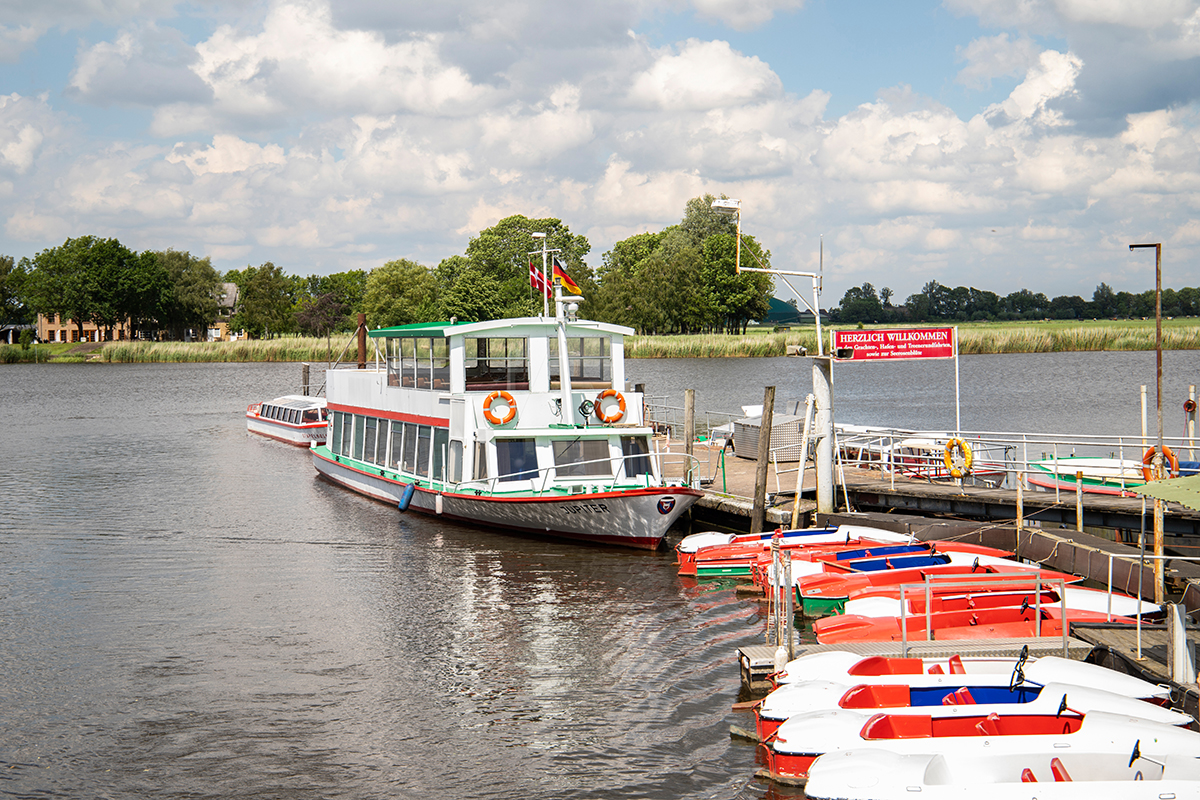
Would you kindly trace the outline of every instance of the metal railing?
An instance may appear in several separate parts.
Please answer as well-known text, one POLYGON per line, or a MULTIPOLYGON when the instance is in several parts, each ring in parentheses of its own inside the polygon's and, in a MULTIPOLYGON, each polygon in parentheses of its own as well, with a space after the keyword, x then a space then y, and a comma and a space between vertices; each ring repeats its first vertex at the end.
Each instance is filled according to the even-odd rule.
POLYGON ((636 482, 640 477, 649 476, 646 486, 660 485, 665 486, 677 485, 698 488, 699 462, 694 456, 671 453, 646 453, 577 461, 532 469, 525 469, 500 475, 465 480, 455 483, 444 483, 455 486, 456 490, 479 491, 494 495, 503 491, 498 488, 499 483, 541 482, 535 491, 546 491, 552 482, 602 487, 603 491, 614 491, 619 482, 636 482), (561 471, 601 463, 607 464, 610 471, 606 474, 561 475, 561 471), (642 459, 656 461, 657 471, 630 474, 624 467, 628 461, 642 459), (676 463, 680 464, 679 484, 670 484, 667 467, 676 463))

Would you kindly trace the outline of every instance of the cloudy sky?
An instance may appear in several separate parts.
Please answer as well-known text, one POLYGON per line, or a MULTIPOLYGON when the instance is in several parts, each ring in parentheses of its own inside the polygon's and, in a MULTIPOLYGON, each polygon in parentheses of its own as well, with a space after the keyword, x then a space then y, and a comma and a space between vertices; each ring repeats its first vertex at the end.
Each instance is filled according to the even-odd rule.
POLYGON ((618 239, 678 222, 687 199, 708 191, 742 199, 745 231, 761 239, 779 268, 814 270, 825 237, 825 305, 835 305, 847 287, 869 281, 902 299, 930 280, 1006 293, 1019 288, 1089 297, 1100 281, 1129 292, 1153 288, 1153 255, 1129 253, 1128 242, 1164 241, 1164 285, 1198 286, 1200 174, 1200 0, 396 0, 5 0, 0 10, 0 255, 26 256, 80 234, 115 236, 135 250, 174 248, 210 256, 221 270, 270 260, 293 274, 330 273, 406 257, 431 265, 463 250, 469 237, 509 214, 558 217, 592 241, 591 265, 618 239))

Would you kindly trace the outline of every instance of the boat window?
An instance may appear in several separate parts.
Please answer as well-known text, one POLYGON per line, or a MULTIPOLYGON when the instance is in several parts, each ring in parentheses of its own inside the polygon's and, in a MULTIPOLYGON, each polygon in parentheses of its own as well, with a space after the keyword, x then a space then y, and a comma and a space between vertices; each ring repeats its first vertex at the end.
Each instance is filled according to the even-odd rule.
POLYGON ((499 390, 526 390, 529 385, 529 370, 526 338, 484 338, 466 337, 465 344, 466 389, 472 391, 499 390))
POLYGON ((403 423, 394 420, 391 424, 391 465, 398 470, 401 466, 401 458, 403 451, 402 443, 403 441, 403 423))
POLYGON ((612 475, 608 442, 604 439, 576 439, 568 441, 552 441, 554 455, 557 477, 575 477, 605 475, 612 475))
POLYGON ((363 456, 364 442, 365 417, 359 415, 355 415, 354 429, 353 458, 361 461, 363 456))
MULTIPOLYGON (((567 337, 567 353, 572 385, 581 388, 611 388, 612 374, 611 337, 593 336, 589 337, 567 337)), ((548 340, 550 357, 549 372, 552 381, 557 381, 561 378, 558 356, 558 339, 553 337, 548 340)))
POLYGON ((315 408, 305 409, 303 413, 303 422, 307 423, 320 422, 319 410, 315 408))
POLYGON ((627 477, 651 474, 648 439, 644 436, 622 436, 621 440, 622 454, 624 458, 624 470, 627 477))
POLYGON ((452 440, 449 446, 449 478, 451 482, 458 483, 462 481, 463 458, 463 443, 458 440, 452 440))
POLYGON ((342 447, 339 454, 343 456, 349 456, 352 443, 353 421, 354 415, 346 413, 342 413, 343 424, 341 441, 342 447))
POLYGON ((474 480, 485 480, 488 476, 486 449, 484 443, 477 441, 474 448, 473 474, 474 480))
POLYGON ((399 386, 401 381, 401 363, 400 344, 402 339, 393 337, 385 339, 385 354, 387 369, 387 381, 389 386, 399 386))
POLYGON ((264 405, 259 415, 272 419, 274 418, 275 407, 272 405, 264 405))
POLYGON ((420 425, 418 428, 416 463, 416 474, 425 477, 429 477, 429 464, 431 445, 431 427, 426 425, 420 425))
POLYGON ((446 481, 445 464, 449 442, 449 430, 445 428, 433 428, 433 465, 431 473, 431 477, 437 480, 446 481))
POLYGON ((431 389, 431 338, 420 338, 415 340, 416 346, 416 387, 420 389, 431 389))
POLYGON ((533 479, 537 477, 537 461, 535 443, 534 439, 501 439, 496 441, 496 446, 498 477, 500 481, 513 481, 533 479))
POLYGON ((342 412, 334 412, 333 419, 333 424, 331 434, 330 451, 336 454, 340 453, 341 441, 341 436, 342 412))
POLYGON ((448 390, 450 378, 449 359, 449 341, 443 338, 434 338, 432 342, 432 388, 436 390, 448 390))
POLYGON ((415 386, 416 362, 416 344, 414 339, 408 338, 400 339, 401 359, 401 368, 402 372, 401 383, 402 386, 411 387, 415 386))
POLYGON ((299 419, 299 415, 300 413, 298 409, 290 409, 288 413, 288 422, 292 424, 298 424, 300 420, 299 419))
POLYGON ((377 431, 378 419, 371 417, 365 419, 364 460, 376 463, 376 451, 377 431))
POLYGON ((410 474, 416 474, 417 456, 417 430, 418 426, 414 423, 404 423, 404 447, 402 463, 402 470, 410 474))

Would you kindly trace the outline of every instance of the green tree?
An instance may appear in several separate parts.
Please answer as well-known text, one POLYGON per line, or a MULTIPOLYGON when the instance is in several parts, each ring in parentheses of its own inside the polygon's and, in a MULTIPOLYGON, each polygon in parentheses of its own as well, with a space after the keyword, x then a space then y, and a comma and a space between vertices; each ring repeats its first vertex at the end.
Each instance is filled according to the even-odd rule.
POLYGON ((851 287, 845 293, 840 303, 837 313, 837 321, 847 323, 871 323, 884 321, 884 309, 873 285, 868 282, 858 287, 851 287))
POLYGON ((247 267, 242 273, 243 277, 253 269, 244 286, 240 288, 240 309, 231 322, 232 326, 244 329, 252 337, 272 338, 276 335, 290 331, 294 323, 293 304, 293 281, 278 267, 268 260, 258 268, 247 267))
MULTIPOLYGON (((737 243, 736 236, 728 234, 712 234, 704 242, 702 256, 702 274, 707 291, 711 294, 715 306, 716 320, 726 332, 732 334, 745 333, 749 321, 761 319, 769 312, 772 283, 770 276, 763 273, 743 272, 738 274, 736 270, 737 243)), ((751 262, 769 268, 769 252, 764 252, 752 236, 742 235, 741 252, 743 263, 749 258, 751 262)))
POLYGON ((429 269, 405 258, 389 262, 371 271, 367 276, 363 307, 369 326, 376 328, 432 321, 437 318, 440 310, 437 298, 438 283, 429 269))
POLYGON ((131 338, 136 338, 139 331, 148 330, 155 333, 166 327, 176 295, 176 288, 166 267, 160 259, 160 254, 152 251, 145 251, 134 258, 120 278, 120 289, 123 317, 129 321, 131 338))
POLYGON ((26 284, 29 277, 29 260, 24 258, 18 263, 10 256, 0 256, 0 322, 15 324, 27 324, 33 321, 33 315, 25 299, 26 284))
POLYGON ((92 235, 73 239, 69 238, 60 246, 43 250, 34 257, 26 291, 31 304, 36 311, 49 317, 57 316, 75 321, 79 339, 83 339, 83 323, 92 318, 95 301, 90 251, 101 241, 92 235))
POLYGON ((499 301, 499 288, 494 278, 485 274, 463 256, 452 256, 441 263, 435 273, 441 300, 440 318, 474 322, 499 318, 504 313, 499 301))
MULTIPOLYGON (((221 289, 221 276, 212 266, 209 257, 198 258, 185 251, 167 250, 154 253, 154 258, 166 277, 169 289, 160 294, 161 309, 160 326, 166 329, 172 339, 181 340, 185 338, 188 330, 196 331, 197 335, 215 320, 219 311, 218 295, 221 289)), ((148 282, 152 282, 151 273, 148 268, 148 282)), ((148 298, 146 308, 150 307, 152 303, 148 298)), ((239 286, 239 295, 243 290, 239 286)))
POLYGON ((468 242, 465 255, 468 261, 483 275, 493 280, 497 288, 497 299, 502 310, 499 316, 526 316, 541 312, 542 300, 532 289, 529 282, 529 263, 535 263, 540 270, 542 257, 530 253, 541 249, 541 242, 532 237, 533 232, 546 232, 546 248, 559 250, 557 255, 565 270, 580 287, 585 298, 589 297, 595 279, 583 259, 591 249, 585 236, 572 234, 562 221, 554 218, 530 219, 520 214, 503 219, 495 225, 482 231, 468 242))

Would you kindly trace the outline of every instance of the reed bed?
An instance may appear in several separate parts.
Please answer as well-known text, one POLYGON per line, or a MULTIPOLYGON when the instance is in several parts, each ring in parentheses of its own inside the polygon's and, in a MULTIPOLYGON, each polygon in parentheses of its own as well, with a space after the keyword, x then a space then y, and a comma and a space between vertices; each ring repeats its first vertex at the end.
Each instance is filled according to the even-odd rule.
POLYGON ((307 337, 288 337, 283 338, 229 342, 120 342, 108 343, 97 352, 97 360, 113 363, 182 362, 322 362, 332 360, 341 353, 344 342, 327 344, 325 338, 307 337))
MULTIPOLYGON (((959 325, 960 353, 972 354, 1153 350, 1156 342, 1153 320, 1137 322, 1057 323, 969 323, 959 325)), ((324 338, 295 337, 233 342, 109 342, 92 355, 93 360, 117 363, 158 362, 324 362, 338 358, 348 343, 344 336, 327 344, 324 338)), ((784 331, 755 330, 743 336, 719 334, 671 336, 631 336, 625 340, 625 353, 628 358, 698 358, 773 357, 786 355, 788 347, 798 345, 813 354, 816 350, 815 330, 808 329, 784 331)), ((1191 320, 1177 320, 1163 326, 1163 348, 1170 350, 1200 349, 1200 325, 1191 320)), ((352 343, 345 357, 355 358, 352 343)), ((9 358, 24 360, 14 354, 9 358)))

